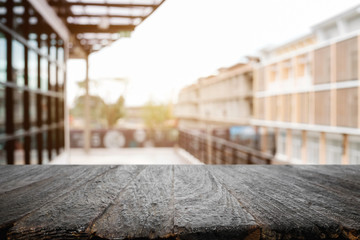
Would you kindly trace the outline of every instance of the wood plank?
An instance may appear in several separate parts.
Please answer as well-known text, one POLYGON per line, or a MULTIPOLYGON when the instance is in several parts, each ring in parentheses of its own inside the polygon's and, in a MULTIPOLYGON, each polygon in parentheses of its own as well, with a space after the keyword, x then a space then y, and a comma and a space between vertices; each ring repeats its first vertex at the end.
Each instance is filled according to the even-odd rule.
POLYGON ((173 166, 148 166, 145 170, 141 172, 137 178, 123 191, 116 202, 108 208, 102 216, 94 222, 90 230, 92 234, 98 237, 108 239, 148 238, 167 237, 171 236, 173 231, 174 211, 173 198, 173 166))
MULTIPOLYGON (((281 166, 279 170, 285 174, 287 173, 293 177, 299 178, 301 180, 330 190, 338 193, 345 196, 346 195, 350 197, 353 196, 360 198, 360 185, 355 181, 350 181, 343 177, 349 177, 349 175, 343 171, 341 172, 337 171, 337 174, 332 174, 327 171, 316 171, 317 168, 314 168, 306 166, 294 166, 288 165, 290 166, 281 166)), ((336 170, 337 166, 330 165, 332 166, 326 166, 325 170, 326 169, 331 169, 336 170)), ((355 180, 355 178, 360 178, 360 172, 355 176, 351 179, 355 180)))
POLYGON ((67 168, 65 167, 60 167, 54 166, 54 167, 43 165, 39 166, 13 166, 16 168, 10 169, 6 172, 0 180, 0 194, 9 191, 43 180, 56 175, 62 174, 66 174, 67 168))
MULTIPOLYGON (((293 181, 288 182, 271 179, 264 175, 261 170, 263 166, 222 166, 218 168, 209 167, 209 170, 217 177, 223 181, 227 188, 241 203, 244 208, 254 217, 261 227, 261 237, 265 239, 280 238, 300 238, 311 239, 329 237, 342 231, 339 224, 333 220, 310 209, 308 203, 301 192, 299 192, 293 181)), ((272 169, 279 166, 271 166, 272 169)))
POLYGON ((295 193, 301 194, 303 201, 298 203, 299 206, 305 201, 307 206, 312 211, 327 217, 330 220, 334 222, 338 225, 338 231, 332 235, 337 235, 343 237, 351 236, 352 237, 360 238, 360 198, 355 196, 352 194, 344 194, 343 192, 333 191, 331 188, 322 186, 317 183, 320 180, 313 179, 313 181, 299 177, 296 172, 291 172, 283 166, 279 166, 275 168, 263 168, 258 170, 265 176, 267 176, 274 181, 280 181, 290 183, 288 189, 286 189, 287 194, 292 191, 295 193), (297 191, 293 190, 296 185, 297 191))
POLYGON ((242 207, 235 197, 231 195, 221 183, 203 166, 174 166, 174 202, 175 206, 174 221, 174 234, 180 236, 176 239, 238 239, 248 237, 253 237, 259 234, 254 218, 242 207))
POLYGON ((73 191, 73 190, 99 175, 100 175, 109 170, 113 166, 63 166, 62 168, 67 169, 67 173, 53 176, 49 175, 49 178, 31 184, 5 193, 0 194, 0 229, 8 228, 17 220, 33 211, 38 209, 47 203, 64 194, 73 191))
POLYGON ((145 167, 143 166, 134 166, 129 165, 125 166, 121 166, 111 169, 103 174, 87 182, 81 187, 74 190, 58 198, 18 221, 14 227, 9 230, 8 239, 27 239, 30 237, 34 239, 43 239, 50 234, 54 238, 73 238, 78 237, 89 238, 92 236, 86 230, 91 224, 97 218, 109 207, 131 180, 137 176, 145 167), (64 231, 57 231, 59 229, 64 231))
POLYGON ((333 177, 337 177, 348 183, 355 183, 360 184, 360 165, 306 165, 302 166, 300 165, 295 167, 308 171, 311 171, 315 173, 319 173, 323 174, 330 175, 333 177))

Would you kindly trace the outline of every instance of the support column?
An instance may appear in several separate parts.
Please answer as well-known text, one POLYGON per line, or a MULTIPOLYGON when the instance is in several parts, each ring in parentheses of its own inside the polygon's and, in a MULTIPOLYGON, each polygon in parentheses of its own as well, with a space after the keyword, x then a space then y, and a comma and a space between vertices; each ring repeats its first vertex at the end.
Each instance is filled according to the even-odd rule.
MULTIPOLYGON (((360 80, 360 36, 356 37, 358 38, 358 57, 357 55, 358 59, 358 77, 357 75, 358 83, 360 82, 359 78, 360 80)), ((360 109, 359 111, 360 107, 360 84, 359 83, 358 89, 358 102, 357 100, 358 107, 357 105, 358 113, 358 117, 357 115, 358 119, 357 119, 358 121, 358 128, 360 128, 360 109)))
MULTIPOLYGON (((13 101, 14 101, 13 97, 14 91, 12 87, 6 86, 5 95, 6 110, 5 111, 5 130, 6 134, 10 135, 14 135, 14 112, 13 110, 14 106, 13 101)), ((14 81, 12 75, 13 75, 12 70, 12 56, 13 52, 12 45, 12 39, 11 34, 5 33, 6 38, 7 50, 7 65, 6 69, 7 73, 7 83, 13 83, 14 81)), ((7 164, 15 164, 15 141, 11 140, 6 142, 5 148, 6 150, 7 164)), ((12 10, 14 6, 13 1, 8 1, 7 6, 8 12, 6 16, 7 20, 7 25, 10 29, 12 27, 13 19, 13 10, 12 10)))
POLYGON ((343 149, 342 160, 341 164, 349 164, 349 145, 348 134, 344 134, 343 137, 343 149))
POLYGON ((337 105, 336 101, 337 95, 336 97, 337 89, 333 87, 336 83, 336 58, 336 44, 332 44, 330 47, 330 61, 331 69, 330 80, 331 84, 330 97, 330 125, 332 126, 336 126, 337 118, 336 119, 337 113, 337 105))
POLYGON ((86 58, 86 70, 85 89, 85 107, 84 124, 85 122, 84 129, 84 151, 87 153, 91 152, 90 151, 90 106, 89 87, 89 55, 87 55, 86 58))

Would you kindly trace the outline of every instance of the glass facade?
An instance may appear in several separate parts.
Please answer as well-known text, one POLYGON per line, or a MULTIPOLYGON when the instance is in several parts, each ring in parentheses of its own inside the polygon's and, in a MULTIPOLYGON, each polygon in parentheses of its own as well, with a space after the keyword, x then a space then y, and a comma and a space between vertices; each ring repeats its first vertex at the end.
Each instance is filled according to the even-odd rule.
POLYGON ((38 164, 50 162, 64 147, 64 103, 63 94, 65 78, 65 57, 64 42, 58 35, 31 6, 28 1, 20 0, 7 0, 6 11, 10 11, 14 14, 7 14, 0 19, 0 164, 38 164))

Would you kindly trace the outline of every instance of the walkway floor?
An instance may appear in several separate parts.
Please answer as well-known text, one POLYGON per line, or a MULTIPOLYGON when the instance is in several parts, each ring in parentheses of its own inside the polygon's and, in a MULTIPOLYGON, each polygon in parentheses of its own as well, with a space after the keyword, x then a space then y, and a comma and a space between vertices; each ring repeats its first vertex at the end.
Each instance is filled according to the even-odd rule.
POLYGON ((71 149, 68 154, 65 154, 51 162, 51 164, 73 164, 77 165, 86 164, 139 164, 143 165, 158 164, 198 164, 201 162, 196 162, 197 160, 189 158, 181 149, 171 148, 125 148, 123 149, 91 149, 90 154, 86 154, 82 149, 71 149))

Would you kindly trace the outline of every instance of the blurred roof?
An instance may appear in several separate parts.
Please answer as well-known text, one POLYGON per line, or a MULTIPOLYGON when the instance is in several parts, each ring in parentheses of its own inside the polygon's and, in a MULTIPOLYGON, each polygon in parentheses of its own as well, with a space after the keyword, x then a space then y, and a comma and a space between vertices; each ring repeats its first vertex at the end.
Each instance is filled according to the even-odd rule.
POLYGON ((69 30, 73 37, 72 46, 70 46, 70 57, 75 57, 71 47, 79 46, 88 54, 102 48, 123 37, 129 37, 132 31, 156 10, 165 0, 47 0, 50 6, 52 6, 56 13, 63 21, 69 30))

